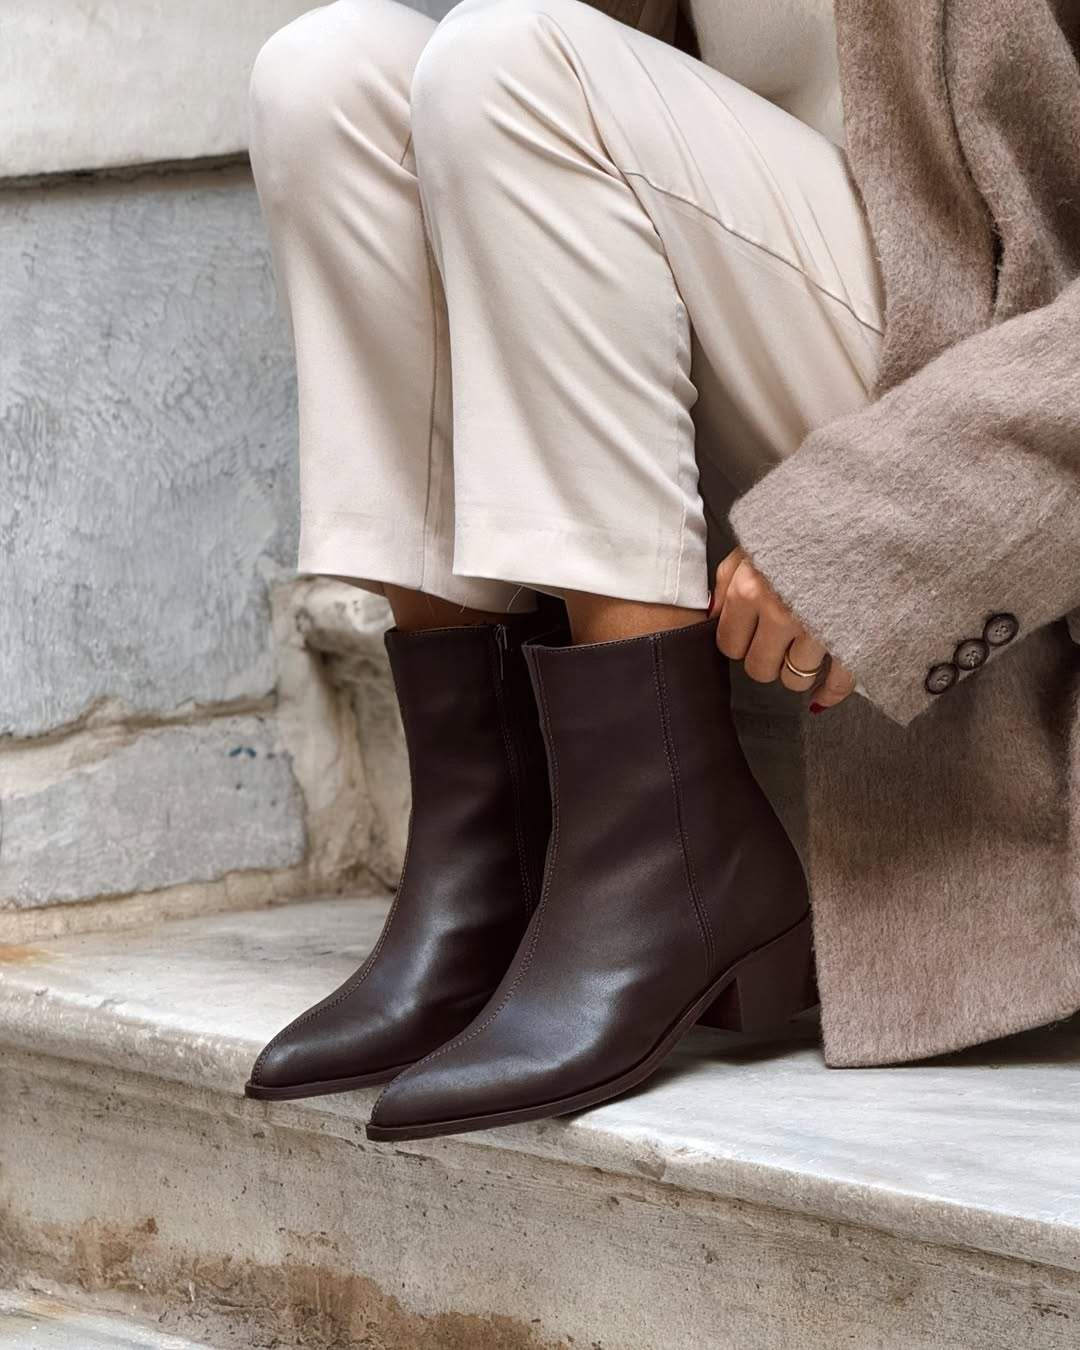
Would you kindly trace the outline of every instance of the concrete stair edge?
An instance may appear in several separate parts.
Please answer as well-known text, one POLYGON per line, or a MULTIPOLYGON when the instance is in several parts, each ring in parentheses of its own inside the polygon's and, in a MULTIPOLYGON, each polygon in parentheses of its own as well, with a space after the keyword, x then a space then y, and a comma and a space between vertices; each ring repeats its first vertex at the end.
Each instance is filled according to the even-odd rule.
MULTIPOLYGON (((511 1156, 522 1155, 573 1168, 583 1167, 813 1217, 853 1225, 912 1240, 1080 1270, 1080 1213, 1071 1194, 1058 1215, 1018 1195, 1009 1206, 949 1196, 918 1177, 907 1185, 860 1176, 858 1165, 843 1171, 816 1163, 794 1167, 700 1135, 681 1111, 667 1131, 649 1129, 657 1108, 642 1116, 629 1099, 578 1117, 464 1136, 453 1144, 511 1156)), ((137 930, 118 934, 89 934, 40 945, 40 958, 0 968, 0 1045, 27 1055, 134 1074, 229 1099, 229 1109, 255 1121, 268 1118, 352 1139, 356 1136, 376 1095, 373 1091, 298 1103, 264 1104, 242 1097, 243 1081, 266 1036, 212 1031, 189 1025, 182 1007, 170 1010, 123 1003, 88 981, 83 988, 56 981, 52 952, 99 952, 111 940, 126 948, 139 939, 137 930)), ((282 911, 260 910, 171 921, 165 928, 178 939, 194 930, 263 923, 282 911)), ((332 908, 370 904, 366 933, 346 960, 355 962, 377 930, 387 901, 379 896, 309 903, 316 923, 332 908)), ((439 1140, 393 1146, 398 1151, 428 1154, 439 1148, 439 1140)), ((307 908, 302 902, 286 908, 297 913, 307 908)), ((843 1071, 853 1085, 859 1071, 843 1071)), ((717 1109, 723 1111, 723 1094, 717 1090, 717 1109)))
POLYGON ((36 1350, 214 1350, 209 1344, 159 1329, 142 1316, 99 1307, 84 1298, 49 1294, 39 1291, 0 1291, 0 1347, 32 1347, 36 1350))

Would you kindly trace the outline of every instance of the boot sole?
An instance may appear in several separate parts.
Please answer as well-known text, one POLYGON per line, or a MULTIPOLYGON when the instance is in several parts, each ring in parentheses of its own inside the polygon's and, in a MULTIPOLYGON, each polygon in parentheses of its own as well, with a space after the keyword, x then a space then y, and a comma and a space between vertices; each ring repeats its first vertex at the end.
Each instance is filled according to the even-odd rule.
POLYGON ((244 1086, 245 1096, 259 1100, 273 1101, 292 1100, 341 1093, 387 1083, 411 1065, 405 1064, 397 1067, 372 1073, 331 1080, 313 1081, 294 1085, 280 1086, 265 1086, 249 1081, 244 1086))
POLYGON ((480 1116, 406 1126, 380 1126, 369 1123, 365 1133, 369 1140, 383 1142, 425 1139, 554 1117, 586 1109, 628 1092, 645 1081, 706 1012, 707 1025, 735 1031, 756 1032, 772 1029, 817 1005, 809 912, 798 923, 731 965, 689 1006, 646 1057, 630 1070, 597 1086, 547 1103, 480 1116))

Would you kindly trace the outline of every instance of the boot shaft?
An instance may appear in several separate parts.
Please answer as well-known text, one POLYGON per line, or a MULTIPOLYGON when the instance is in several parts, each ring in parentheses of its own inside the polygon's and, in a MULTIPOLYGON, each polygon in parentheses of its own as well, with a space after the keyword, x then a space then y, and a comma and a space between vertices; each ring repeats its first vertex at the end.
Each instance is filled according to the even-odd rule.
MULTIPOLYGON (((555 808, 555 830, 562 839, 559 866, 566 871, 621 878, 615 889, 635 886, 635 878, 653 877, 651 905, 660 893, 680 920, 688 909, 696 920, 711 963, 722 962, 730 951, 753 946, 757 933, 769 936, 798 921, 809 903, 800 860, 770 803, 754 777, 739 742, 731 707, 731 684, 727 658, 715 647, 716 622, 708 622, 628 640, 573 647, 530 644, 526 651, 544 729, 555 808)), ((639 922, 656 923, 659 915, 644 908, 639 922)))
POLYGON ((408 755, 412 801, 410 848, 420 848, 436 863, 449 862, 476 841, 514 840, 528 909, 535 905, 550 826, 551 813, 546 760, 536 705, 522 649, 522 643, 541 634, 559 641, 563 635, 547 616, 526 615, 495 625, 474 625, 406 633, 392 628, 385 640, 398 699, 408 755))

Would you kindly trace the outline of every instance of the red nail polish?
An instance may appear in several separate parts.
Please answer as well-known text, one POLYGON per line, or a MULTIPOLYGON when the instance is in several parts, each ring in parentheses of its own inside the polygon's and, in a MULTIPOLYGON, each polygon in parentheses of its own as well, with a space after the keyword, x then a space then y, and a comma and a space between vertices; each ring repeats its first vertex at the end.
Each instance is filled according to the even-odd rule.
POLYGON ((809 705, 809 710, 811 714, 819 714, 827 710, 825 706, 815 702, 809 705))

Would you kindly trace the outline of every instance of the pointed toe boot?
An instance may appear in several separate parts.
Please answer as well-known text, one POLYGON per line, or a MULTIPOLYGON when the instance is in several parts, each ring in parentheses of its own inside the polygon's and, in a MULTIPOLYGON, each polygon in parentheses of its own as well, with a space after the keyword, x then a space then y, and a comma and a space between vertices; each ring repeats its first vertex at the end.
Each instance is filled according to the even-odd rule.
POLYGON ((408 633, 393 630, 385 637, 405 732, 412 790, 412 810, 403 876, 379 941, 361 968, 337 990, 301 1015, 274 1038, 258 1057, 245 1090, 250 1097, 277 1100, 344 1091, 384 1082, 462 1030, 483 1006, 512 960, 538 899, 550 824, 548 776, 537 711, 522 650, 522 639, 551 626, 551 620, 526 617, 501 624, 408 633))
POLYGON ((714 621, 632 640, 576 647, 530 645, 527 650, 547 748, 554 818, 541 899, 512 964, 488 1003, 467 1029, 395 1079, 377 1101, 367 1132, 375 1140, 422 1138, 559 1115, 599 1103, 640 1085, 686 1032, 699 1020, 737 1030, 757 1030, 781 1024, 815 1002, 806 881, 798 856, 742 755, 731 714, 728 664, 716 647, 714 621))

